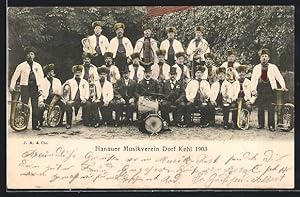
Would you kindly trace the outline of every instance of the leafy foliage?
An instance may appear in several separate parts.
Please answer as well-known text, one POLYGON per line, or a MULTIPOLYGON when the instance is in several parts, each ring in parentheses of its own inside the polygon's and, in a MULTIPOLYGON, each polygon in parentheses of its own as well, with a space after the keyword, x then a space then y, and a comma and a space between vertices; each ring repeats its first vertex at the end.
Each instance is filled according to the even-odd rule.
MULTIPOLYGON (((271 61, 279 66, 284 70, 293 70, 294 66, 294 8, 290 6, 220 6, 199 6, 188 10, 181 11, 155 18, 149 21, 153 26, 154 38, 160 42, 166 38, 165 27, 173 25, 177 28, 177 36, 186 49, 189 42, 194 36, 194 25, 204 25, 206 29, 205 37, 210 44, 212 50, 217 56, 216 60, 219 65, 226 60, 225 51, 230 47, 236 48, 240 54, 239 61, 246 64, 255 64, 258 62, 257 51, 262 47, 267 47, 272 51, 271 61)), ((104 22, 103 33, 109 39, 114 38, 115 34, 113 27, 116 22, 122 22, 126 25, 125 34, 131 40, 134 46, 136 40, 142 36, 142 24, 145 23, 144 18, 146 11, 145 7, 43 7, 39 8, 17 7, 12 7, 8 9, 8 46, 11 50, 9 52, 9 61, 10 75, 18 64, 24 60, 23 48, 27 45, 33 45, 39 50, 36 60, 43 65, 50 63, 56 64, 58 77, 63 81, 72 76, 71 69, 72 65, 81 63, 81 56, 82 50, 81 39, 93 33, 91 23, 96 20, 104 22)))
POLYGON ((152 21, 155 27, 155 36, 158 38, 166 37, 165 26, 175 26, 177 29, 177 36, 186 49, 189 42, 194 36, 194 27, 197 25, 203 25, 206 30, 205 38, 210 44, 211 49, 216 55, 217 66, 226 60, 225 52, 230 48, 235 48, 239 54, 239 61, 243 64, 257 64, 259 60, 257 54, 258 50, 264 47, 269 48, 271 52, 271 62, 275 63, 283 70, 293 70, 294 66, 294 8, 291 6, 207 6, 200 6, 192 9, 182 11, 160 17, 154 18, 152 21))

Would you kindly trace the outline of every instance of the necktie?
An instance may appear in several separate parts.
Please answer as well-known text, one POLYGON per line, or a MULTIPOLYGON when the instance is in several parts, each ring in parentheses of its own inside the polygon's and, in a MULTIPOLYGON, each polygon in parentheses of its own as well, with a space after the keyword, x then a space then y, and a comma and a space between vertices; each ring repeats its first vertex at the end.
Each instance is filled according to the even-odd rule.
POLYGON ((84 66, 84 70, 85 68, 84 73, 83 79, 84 79, 88 81, 89 81, 89 68, 91 67, 87 66, 84 66))
POLYGON ((168 59, 172 57, 174 58, 175 51, 173 47, 173 41, 175 40, 171 39, 169 40, 170 46, 168 50, 168 59))
POLYGON ((104 81, 99 81, 100 85, 100 92, 101 90, 100 95, 100 101, 103 101, 103 91, 104 81))
POLYGON ((96 46, 95 51, 99 54, 101 54, 100 43, 99 45, 100 36, 96 36, 96 46))
POLYGON ((125 53, 125 48, 122 42, 122 38, 118 38, 118 44, 119 42, 117 52, 120 53, 125 53))
POLYGON ((198 80, 198 85, 197 96, 197 100, 200 101, 202 100, 202 93, 200 88, 201 86, 201 80, 198 80))
POLYGON ((173 90, 175 86, 175 81, 171 81, 171 89, 173 90))
POLYGON ((137 74, 138 68, 137 66, 134 66, 134 75, 133 80, 137 82, 138 80, 137 74))
POLYGON ((197 48, 199 44, 201 40, 201 39, 195 39, 195 44, 197 48))
POLYGON ((180 67, 181 71, 181 75, 180 79, 182 80, 186 77, 183 76, 185 76, 184 71, 184 66, 180 64, 178 66, 180 67))
POLYGON ((49 95, 50 96, 54 95, 53 94, 53 86, 52 88, 53 83, 53 79, 52 78, 48 78, 49 83, 50 81, 49 95))
POLYGON ((28 62, 28 63, 30 67, 29 81, 30 82, 36 82, 36 79, 32 68, 33 66, 33 62, 28 62))
POLYGON ((161 65, 159 65, 160 69, 159 76, 159 78, 163 80, 164 79, 163 72, 163 66, 161 65))
POLYGON ((80 91, 79 86, 80 82, 80 78, 76 78, 77 85, 78 87, 75 97, 75 101, 80 101, 80 91))

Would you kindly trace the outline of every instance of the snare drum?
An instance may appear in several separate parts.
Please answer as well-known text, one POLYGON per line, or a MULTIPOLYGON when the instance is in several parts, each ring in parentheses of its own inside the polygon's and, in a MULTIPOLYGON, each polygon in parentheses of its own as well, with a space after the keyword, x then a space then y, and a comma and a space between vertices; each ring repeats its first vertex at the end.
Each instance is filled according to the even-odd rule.
POLYGON ((159 109, 159 102, 156 100, 152 100, 152 99, 148 97, 140 96, 138 102, 138 113, 141 115, 147 113, 153 114, 157 114, 159 109))

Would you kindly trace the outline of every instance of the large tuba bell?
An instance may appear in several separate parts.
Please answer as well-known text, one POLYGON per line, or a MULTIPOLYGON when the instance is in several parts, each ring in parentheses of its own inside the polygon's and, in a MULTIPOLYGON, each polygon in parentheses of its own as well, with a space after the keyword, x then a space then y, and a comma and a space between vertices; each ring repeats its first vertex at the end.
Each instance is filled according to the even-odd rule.
POLYGON ((242 108, 243 100, 243 98, 238 98, 237 101, 237 124, 238 128, 243 129, 241 130, 245 130, 249 128, 250 118, 250 111, 246 109, 242 108))
POLYGON ((285 131, 289 131, 293 129, 294 127, 294 105, 291 103, 284 103, 284 98, 286 92, 288 92, 281 89, 277 89, 275 90, 276 94, 276 103, 274 103, 272 104, 276 106, 277 116, 277 125, 280 130, 285 131))
POLYGON ((56 103, 60 100, 61 96, 57 95, 54 95, 48 109, 47 116, 47 122, 48 126, 53 127, 57 126, 59 123, 61 118, 62 112, 60 106, 56 105, 56 103))
POLYGON ((20 87, 17 84, 16 88, 16 91, 12 92, 11 110, 10 115, 10 126, 13 130, 18 131, 22 131, 26 129, 28 125, 30 113, 30 109, 28 105, 19 101, 19 99, 21 95, 20 87))

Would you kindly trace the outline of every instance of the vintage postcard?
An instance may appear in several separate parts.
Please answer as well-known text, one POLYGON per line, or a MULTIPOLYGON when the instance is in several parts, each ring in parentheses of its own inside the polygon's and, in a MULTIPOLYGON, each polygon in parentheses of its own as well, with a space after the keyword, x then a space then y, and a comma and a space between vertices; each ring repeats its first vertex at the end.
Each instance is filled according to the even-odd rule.
POLYGON ((200 189, 289 189, 295 188, 294 143, 294 74, 295 8, 291 6, 124 6, 94 7, 8 7, 7 14, 7 138, 7 191, 22 189, 36 190, 43 189, 153 189, 181 190, 200 189))

